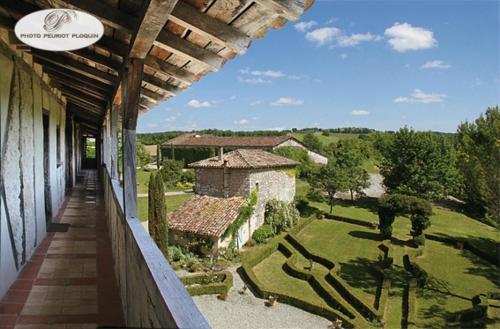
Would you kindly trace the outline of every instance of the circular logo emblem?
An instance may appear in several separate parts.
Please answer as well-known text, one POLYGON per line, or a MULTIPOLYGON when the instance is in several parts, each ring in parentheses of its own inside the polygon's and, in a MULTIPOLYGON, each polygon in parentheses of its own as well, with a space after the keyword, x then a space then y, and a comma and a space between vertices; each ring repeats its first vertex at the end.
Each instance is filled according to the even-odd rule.
POLYGON ((20 41, 34 48, 52 51, 65 51, 74 50, 87 47, 95 43, 103 36, 104 28, 103 24, 94 16, 85 12, 71 9, 48 9, 34 12, 25 16, 18 21, 15 27, 15 34, 20 41))

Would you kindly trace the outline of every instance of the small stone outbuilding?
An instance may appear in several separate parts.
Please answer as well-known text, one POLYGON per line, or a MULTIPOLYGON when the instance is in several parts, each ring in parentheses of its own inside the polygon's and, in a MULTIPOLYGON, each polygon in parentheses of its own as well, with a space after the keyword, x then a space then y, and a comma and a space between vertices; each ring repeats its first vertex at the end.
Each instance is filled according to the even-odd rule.
POLYGON ((278 200, 290 203, 294 200, 295 192, 295 167, 300 163, 259 149, 238 149, 231 152, 196 162, 188 165, 196 171, 195 197, 176 211, 171 214, 169 225, 173 235, 173 241, 181 241, 180 235, 186 236, 187 233, 211 238, 218 248, 225 247, 230 243, 230 238, 223 239, 223 234, 229 225, 236 220, 239 212, 233 210, 235 204, 241 202, 241 207, 254 191, 257 195, 257 202, 254 212, 249 221, 238 230, 237 246, 241 248, 251 237, 253 232, 264 223, 265 204, 270 200, 278 200), (220 206, 227 203, 231 206, 220 206), (211 229, 217 226, 217 230, 211 229))

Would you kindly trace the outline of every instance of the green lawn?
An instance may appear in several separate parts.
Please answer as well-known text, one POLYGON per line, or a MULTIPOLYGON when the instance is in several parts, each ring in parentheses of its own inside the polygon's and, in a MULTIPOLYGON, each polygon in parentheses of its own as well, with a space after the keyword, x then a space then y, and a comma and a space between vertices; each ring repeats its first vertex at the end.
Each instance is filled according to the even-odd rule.
POLYGON ((375 231, 351 224, 326 220, 315 221, 305 227, 297 236, 299 240, 305 247, 323 257, 333 261, 337 265, 341 265, 341 276, 353 289, 355 294, 360 298, 368 305, 373 305, 376 291, 377 281, 370 269, 371 264, 377 261, 378 251, 377 247, 380 242, 373 240, 375 231))
MULTIPOLYGON (((192 194, 183 194, 179 195, 166 196, 166 200, 167 214, 176 210, 183 204, 192 197, 192 194)), ((148 218, 148 197, 137 197, 138 216, 141 221, 146 221, 148 218)))
POLYGON ((418 264, 424 268, 430 275, 430 287, 424 290, 422 296, 418 296, 418 315, 419 327, 426 328, 445 328, 445 318, 451 313, 466 309, 471 308, 470 298, 480 293, 499 291, 500 287, 498 273, 498 268, 483 261, 469 252, 456 249, 434 241, 427 241, 424 256, 418 259, 418 264))
POLYGON ((281 252, 277 251, 263 261, 254 267, 253 270, 256 275, 261 282, 261 283, 277 292, 284 292, 288 295, 307 301, 313 304, 327 308, 330 308, 323 299, 318 296, 309 283, 303 280, 292 277, 286 274, 282 268, 283 265, 286 261, 286 257, 281 252))
MULTIPOLYGON (((426 232, 438 235, 459 238, 467 238, 470 243, 484 251, 498 258, 498 245, 500 238, 498 230, 471 218, 464 214, 439 207, 434 206, 431 218, 431 225, 426 232)), ((378 223, 377 206, 377 200, 373 199, 356 200, 354 204, 349 201, 341 200, 337 200, 333 210, 333 214, 343 217, 351 218, 373 223, 378 223)), ((411 226, 409 218, 397 217, 393 225, 393 233, 395 237, 405 240, 410 238, 409 234, 411 226)), ((297 179, 296 190, 297 195, 306 195, 309 187, 307 183, 297 179)), ((310 205, 328 213, 331 207, 325 202, 317 202, 311 201, 310 205)))
MULTIPOLYGON (((454 313, 471 307, 471 298, 475 295, 492 291, 499 291, 498 272, 497 268, 466 251, 462 251, 439 242, 427 241, 423 257, 417 258, 417 263, 428 272, 430 279, 429 284, 417 298, 417 328, 442 328, 447 326, 446 320, 454 313)), ((315 220, 301 230, 296 235, 301 244, 310 250, 340 265, 340 275, 350 287, 352 293, 368 305, 373 305, 378 282, 372 272, 372 265, 377 261, 379 244, 377 231, 357 225, 329 220, 315 220)), ((321 306, 325 303, 306 282, 291 277, 283 271, 282 266, 287 259, 280 252, 276 252, 254 267, 254 272, 261 283, 276 291, 280 291, 321 306)), ((394 263, 392 267, 393 279, 385 321, 387 328, 401 328, 403 288, 410 276, 403 266, 403 255, 415 250, 406 246, 393 244, 394 263)), ((246 250, 246 257, 251 257, 252 251, 258 252, 262 245, 246 250)), ((307 266, 309 261, 299 256, 298 266, 307 266)), ((315 264, 314 272, 324 272, 315 264)))

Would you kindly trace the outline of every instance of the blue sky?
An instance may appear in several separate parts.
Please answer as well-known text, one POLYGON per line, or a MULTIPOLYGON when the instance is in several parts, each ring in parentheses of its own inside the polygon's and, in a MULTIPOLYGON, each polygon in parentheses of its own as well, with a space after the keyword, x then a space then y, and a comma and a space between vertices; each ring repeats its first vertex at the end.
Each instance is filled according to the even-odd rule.
POLYGON ((394 130, 406 125, 418 130, 454 131, 460 122, 474 119, 489 106, 500 103, 499 24, 499 1, 317 1, 299 21, 289 22, 280 30, 272 30, 262 40, 254 40, 247 53, 230 61, 218 72, 208 74, 189 89, 140 116, 138 124, 138 132, 205 129, 210 128, 242 130, 304 128, 316 126, 326 128, 353 126, 387 130, 394 130))

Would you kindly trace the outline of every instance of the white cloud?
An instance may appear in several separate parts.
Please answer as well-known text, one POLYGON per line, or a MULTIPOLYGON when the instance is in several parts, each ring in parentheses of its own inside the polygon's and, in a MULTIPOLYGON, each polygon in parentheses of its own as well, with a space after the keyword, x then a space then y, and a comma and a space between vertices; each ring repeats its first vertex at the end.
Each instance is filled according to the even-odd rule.
POLYGON ((256 106, 261 104, 264 102, 261 100, 257 100, 250 102, 249 105, 252 106, 256 106))
POLYGON ((370 33, 358 33, 350 35, 339 29, 334 27, 322 27, 324 28, 319 28, 307 33, 305 38, 309 41, 314 43, 318 46, 329 45, 343 48, 356 46, 362 42, 373 41, 378 41, 382 39, 381 36, 370 33))
POLYGON ((331 18, 324 22, 326 23, 323 24, 328 25, 336 22, 340 19, 336 17, 332 17, 334 18, 331 18))
POLYGON ((241 125, 245 125, 249 123, 249 120, 245 119, 241 119, 233 122, 235 123, 233 124, 241 125))
POLYGON ((382 39, 382 37, 377 35, 374 35, 370 33, 362 33, 364 34, 359 34, 343 35, 338 38, 337 42, 338 46, 343 47, 350 47, 355 46, 362 42, 371 41, 378 41, 382 39))
POLYGON ((260 76, 276 78, 280 77, 284 77, 285 75, 283 72, 279 71, 270 70, 262 71, 254 70, 249 73, 255 76, 260 76))
POLYGON ((371 113, 365 110, 353 110, 351 113, 352 116, 366 116, 370 114, 371 113))
POLYGON ((431 60, 433 61, 428 61, 421 66, 420 68, 423 69, 447 69, 451 67, 452 66, 440 60, 431 60))
POLYGON ((287 78, 291 80, 301 80, 302 78, 301 76, 295 75, 288 75, 287 78))
POLYGON ((254 84, 269 84, 273 81, 269 80, 263 79, 259 77, 260 78, 246 78, 238 77, 238 80, 243 83, 254 84))
POLYGON ((155 123, 151 123, 147 124, 147 127, 151 128, 155 128, 159 127, 159 125, 155 123))
POLYGON ((385 36, 389 37, 388 43, 392 46, 392 48, 399 52, 405 52, 411 50, 428 49, 437 46, 437 42, 433 35, 433 31, 420 27, 414 27, 408 23, 400 23, 396 22, 392 27, 386 29, 384 33, 385 36))
POLYGON ((305 102, 303 100, 292 98, 286 97, 282 97, 272 102, 271 105, 276 106, 299 105, 301 105, 305 102))
POLYGON ((396 103, 405 103, 409 104, 420 103, 434 103, 443 102, 447 97, 448 96, 444 94, 432 93, 426 93, 422 91, 419 89, 414 89, 414 90, 410 97, 398 97, 394 99, 395 104, 396 103))
POLYGON ((340 58, 344 60, 348 58, 348 55, 345 53, 341 53, 339 56, 340 58))
POLYGON ((166 118, 165 119, 164 121, 168 123, 171 123, 176 122, 177 118, 175 116, 171 116, 166 118))
POLYGON ((310 29, 316 25, 317 25, 317 22, 315 21, 303 21, 305 22, 300 22, 295 24, 294 27, 297 30, 301 32, 304 32, 310 29))
POLYGON ((187 104, 187 106, 194 108, 210 107, 211 105, 209 101, 200 101, 195 99, 191 99, 187 104))
POLYGON ((331 43, 334 39, 337 36, 341 34, 341 30, 337 28, 333 27, 324 27, 322 28, 316 29, 306 34, 306 39, 311 42, 315 43, 318 46, 320 46, 331 43))

